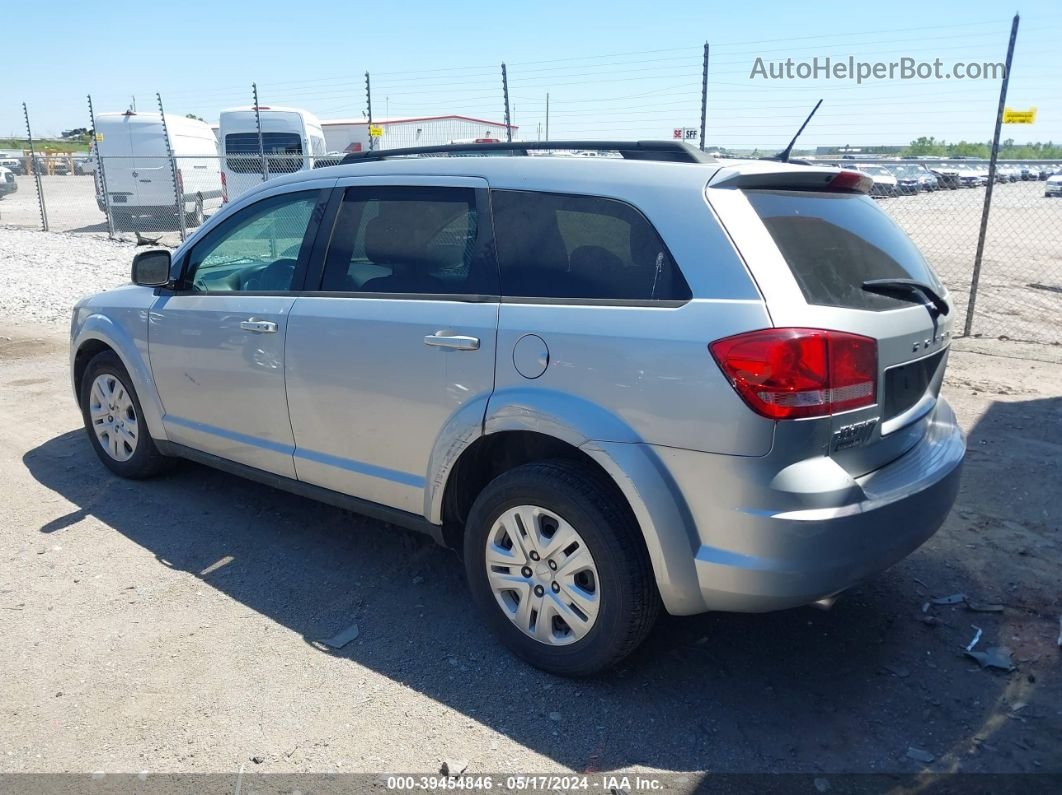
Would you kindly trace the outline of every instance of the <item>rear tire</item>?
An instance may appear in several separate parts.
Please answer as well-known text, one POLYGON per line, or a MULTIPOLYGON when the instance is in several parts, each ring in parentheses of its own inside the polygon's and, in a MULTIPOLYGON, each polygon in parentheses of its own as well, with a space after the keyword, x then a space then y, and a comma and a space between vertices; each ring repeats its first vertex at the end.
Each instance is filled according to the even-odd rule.
POLYGON ((464 540, 464 556, 467 576, 474 601, 490 627, 511 650, 535 667, 562 676, 588 676, 613 666, 633 651, 646 637, 659 614, 660 602, 641 532, 624 499, 612 483, 584 465, 563 459, 526 464, 500 475, 481 492, 469 513, 464 540))
POLYGON ((87 366, 81 382, 80 399, 83 421, 94 451, 106 467, 119 476, 131 479, 140 479, 150 477, 172 468, 174 460, 162 455, 158 450, 148 431, 140 402, 128 373, 118 356, 113 351, 105 351, 96 355, 87 366))
POLYGON ((202 196, 196 195, 194 207, 192 212, 186 214, 186 227, 197 227, 202 225, 204 221, 204 208, 202 196))

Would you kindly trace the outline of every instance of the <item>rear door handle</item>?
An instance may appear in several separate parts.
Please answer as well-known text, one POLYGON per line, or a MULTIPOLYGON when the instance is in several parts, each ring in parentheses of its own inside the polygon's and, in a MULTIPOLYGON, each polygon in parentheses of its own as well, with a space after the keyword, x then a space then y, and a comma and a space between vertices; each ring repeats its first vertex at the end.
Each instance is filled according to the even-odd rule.
POLYGON ((276 333, 278 329, 277 323, 270 321, 260 321, 252 319, 240 322, 240 329, 256 333, 276 333))
POLYGON ((424 337, 424 343, 429 346, 457 350, 478 350, 480 346, 480 342, 479 338, 468 336, 450 336, 441 331, 429 336, 424 337))

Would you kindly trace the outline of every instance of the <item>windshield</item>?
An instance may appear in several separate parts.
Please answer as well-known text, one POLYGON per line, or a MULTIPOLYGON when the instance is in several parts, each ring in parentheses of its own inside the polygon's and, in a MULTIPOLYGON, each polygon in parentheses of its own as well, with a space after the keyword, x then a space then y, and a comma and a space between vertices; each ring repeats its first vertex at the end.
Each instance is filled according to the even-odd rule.
POLYGON ((928 285, 941 294, 945 290, 917 248, 902 230, 866 196, 857 194, 800 191, 746 190, 746 195, 788 264, 806 300, 811 304, 878 311, 910 306, 910 302, 893 296, 867 292, 862 287, 864 281, 879 279, 911 279, 928 285))

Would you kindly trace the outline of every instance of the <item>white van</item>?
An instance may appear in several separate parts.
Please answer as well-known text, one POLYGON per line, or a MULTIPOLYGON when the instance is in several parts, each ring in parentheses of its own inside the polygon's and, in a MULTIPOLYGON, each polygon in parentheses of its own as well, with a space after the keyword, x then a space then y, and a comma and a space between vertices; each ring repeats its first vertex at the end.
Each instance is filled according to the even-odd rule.
POLYGON ((199 226, 206 215, 220 208, 223 203, 223 186, 216 137, 208 124, 199 120, 167 114, 165 119, 169 140, 169 149, 159 113, 117 112, 96 115, 96 146, 103 163, 106 191, 104 197, 100 175, 96 173, 97 204, 102 212, 110 208, 115 224, 120 228, 129 228, 131 219, 136 216, 151 216, 161 221, 175 218, 176 194, 181 193, 187 226, 199 226), (177 183, 175 190, 173 166, 169 157, 171 151, 174 157, 177 183))
POLYGON ((219 141, 224 157, 223 171, 229 197, 234 198, 272 176, 313 168, 315 159, 324 156, 327 152, 323 130, 317 117, 303 109, 258 106, 258 114, 261 124, 261 153, 255 107, 225 109, 219 116, 219 141), (261 156, 263 152, 265 156, 264 169, 261 156))

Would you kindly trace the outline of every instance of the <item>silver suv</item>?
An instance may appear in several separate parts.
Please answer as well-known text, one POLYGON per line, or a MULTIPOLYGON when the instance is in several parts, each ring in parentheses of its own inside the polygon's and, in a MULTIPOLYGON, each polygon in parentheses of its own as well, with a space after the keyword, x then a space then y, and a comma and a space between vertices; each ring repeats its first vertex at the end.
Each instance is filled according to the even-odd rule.
POLYGON ((542 157, 530 144, 374 152, 348 156, 342 165, 272 179, 214 216, 174 253, 151 250, 135 256, 130 285, 85 299, 75 308, 71 333, 72 380, 92 445, 103 463, 120 476, 139 478, 160 472, 180 456, 426 533, 462 555, 473 598, 502 640, 533 665, 564 675, 586 675, 620 661, 646 637, 661 606, 672 614, 775 610, 827 599, 909 554, 938 529, 955 500, 966 444, 940 391, 952 329, 948 295, 914 245, 866 196, 872 180, 859 172, 768 162, 718 162, 681 143, 607 144, 623 157, 542 157))

